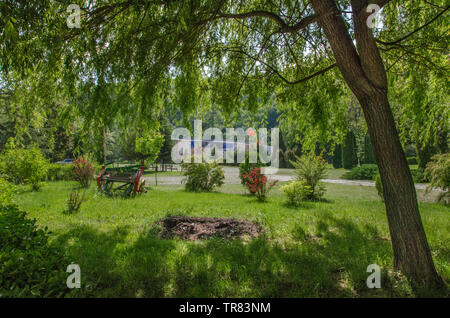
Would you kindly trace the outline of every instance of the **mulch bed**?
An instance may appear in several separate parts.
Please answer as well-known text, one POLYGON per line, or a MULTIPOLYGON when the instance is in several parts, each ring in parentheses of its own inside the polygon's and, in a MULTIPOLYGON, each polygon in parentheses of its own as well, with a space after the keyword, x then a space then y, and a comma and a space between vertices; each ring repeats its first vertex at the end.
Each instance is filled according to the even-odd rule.
POLYGON ((185 216, 169 216, 158 221, 158 222, 163 228, 160 233, 160 237, 170 239, 177 236, 185 240, 196 240, 205 239, 216 236, 228 239, 235 238, 243 238, 247 236, 254 238, 258 237, 262 230, 261 226, 251 221, 228 218, 189 217, 185 216))

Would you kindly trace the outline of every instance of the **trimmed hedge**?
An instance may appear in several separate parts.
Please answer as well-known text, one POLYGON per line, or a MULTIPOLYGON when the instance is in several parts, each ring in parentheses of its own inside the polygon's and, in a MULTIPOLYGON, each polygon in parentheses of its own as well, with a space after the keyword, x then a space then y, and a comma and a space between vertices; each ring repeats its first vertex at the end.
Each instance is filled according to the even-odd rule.
POLYGON ((347 172, 341 177, 342 179, 357 180, 375 180, 375 178, 378 173, 378 169, 377 165, 373 164, 365 164, 354 168, 347 172))
POLYGON ((73 169, 72 164, 54 164, 49 164, 49 168, 47 176, 47 181, 61 181, 59 180, 66 181, 73 180, 73 169))

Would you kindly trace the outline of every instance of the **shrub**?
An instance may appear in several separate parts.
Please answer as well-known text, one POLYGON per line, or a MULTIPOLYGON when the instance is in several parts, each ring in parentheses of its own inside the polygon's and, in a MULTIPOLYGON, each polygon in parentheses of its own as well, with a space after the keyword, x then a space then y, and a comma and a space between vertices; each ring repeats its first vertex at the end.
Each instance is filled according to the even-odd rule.
POLYGON ((223 170, 218 164, 214 162, 215 163, 186 163, 182 164, 183 174, 186 178, 182 181, 186 183, 185 186, 187 191, 203 191, 208 192, 212 191, 215 187, 219 187, 223 184, 225 179, 223 170))
POLYGON ((324 195, 325 189, 319 181, 326 176, 326 168, 327 162, 320 156, 315 156, 312 152, 301 157, 295 156, 297 161, 290 161, 294 167, 297 181, 304 181, 306 185, 310 187, 311 191, 312 191, 308 198, 311 199, 317 199, 324 195))
POLYGON ((430 185, 428 186, 426 191, 429 192, 433 187, 440 188, 444 191, 440 195, 438 200, 443 201, 447 204, 450 197, 450 153, 445 153, 447 154, 442 154, 433 156, 431 161, 427 165, 427 167, 425 171, 425 175, 430 179, 430 185))
POLYGON ((79 191, 72 191, 71 193, 70 191, 69 197, 67 203, 67 208, 66 213, 71 214, 78 213, 80 210, 82 202, 83 202, 84 194, 84 192, 82 196, 79 191))
POLYGON ((73 169, 72 165, 67 164, 63 165, 59 164, 50 164, 48 168, 47 180, 50 181, 59 181, 61 180, 66 181, 73 180, 73 169))
POLYGON ((4 179, 0 177, 0 208, 10 206, 15 204, 16 202, 16 189, 14 185, 8 182, 4 179))
POLYGON ((406 157, 408 158, 412 157, 416 157, 417 155, 416 147, 412 144, 408 144, 410 145, 406 145, 404 150, 405 152, 406 157))
POLYGON ((383 189, 382 185, 381 178, 380 174, 377 174, 376 176, 376 180, 375 184, 377 192, 381 199, 384 200, 383 189))
POLYGON ((261 173, 261 167, 255 167, 248 173, 244 173, 242 176, 245 182, 245 184, 251 194, 256 196, 260 201, 264 201, 268 193, 278 181, 277 179, 269 185, 267 185, 267 177, 261 173))
POLYGON ((415 169, 411 170, 412 177, 414 182, 417 183, 426 183, 430 182, 429 178, 428 177, 425 173, 425 170, 421 168, 417 168, 419 169, 415 169))
POLYGON ((27 219, 25 213, 21 211, 15 206, 0 207, 0 297, 59 297, 64 295, 69 292, 66 286, 66 280, 67 276, 65 269, 69 263, 65 258, 61 250, 49 246, 48 241, 48 233, 47 229, 39 229, 36 225, 36 220, 27 219))
POLYGON ((16 147, 12 138, 10 138, 7 143, 3 152, 0 156, 0 172, 5 176, 7 180, 16 184, 31 184, 33 190, 38 190, 41 186, 41 181, 43 181, 47 175, 48 165, 48 160, 44 157, 39 149, 35 146, 28 148, 28 149, 16 147))
POLYGON ((307 185, 305 181, 294 181, 280 188, 280 190, 284 192, 286 195, 288 199, 288 204, 295 206, 299 206, 302 202, 306 200, 311 196, 312 192, 311 188, 307 185))
POLYGON ((74 180, 79 182, 81 187, 86 188, 88 188, 90 184, 94 177, 94 173, 95 171, 93 166, 91 162, 86 158, 81 157, 83 158, 75 159, 74 158, 72 169, 73 167, 73 174, 74 180))
POLYGON ((378 168, 376 165, 372 164, 365 164, 360 166, 352 168, 351 170, 342 175, 343 180, 344 179, 355 180, 374 180, 376 176, 378 173, 378 168))

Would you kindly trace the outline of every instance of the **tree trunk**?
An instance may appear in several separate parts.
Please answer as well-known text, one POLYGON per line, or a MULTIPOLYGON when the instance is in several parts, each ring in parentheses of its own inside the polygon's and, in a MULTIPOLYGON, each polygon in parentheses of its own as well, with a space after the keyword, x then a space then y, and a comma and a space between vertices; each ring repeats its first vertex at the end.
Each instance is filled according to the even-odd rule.
POLYGON ((394 255, 394 267, 401 270, 412 282, 418 288, 423 287, 434 288, 444 286, 442 279, 436 272, 420 216, 418 206, 416 192, 407 161, 400 142, 391 110, 385 92, 381 91, 360 102, 366 119, 374 153, 380 173, 383 186, 383 192, 391 239, 394 255))
MULTIPOLYGON (((351 0, 356 48, 341 14, 338 9, 334 0, 311 0, 315 13, 319 15, 318 21, 328 40, 337 64, 346 82, 358 100, 362 107, 369 132, 375 156, 380 172, 392 245, 394 254, 394 267, 401 270, 410 280, 413 287, 432 289, 443 286, 444 283, 436 271, 431 255, 419 212, 415 187, 412 178, 399 138, 387 96, 388 89, 386 71, 371 31, 366 24, 369 14, 366 9, 368 1, 360 0, 351 0)), ((385 3, 389 1, 379 1, 385 3)))

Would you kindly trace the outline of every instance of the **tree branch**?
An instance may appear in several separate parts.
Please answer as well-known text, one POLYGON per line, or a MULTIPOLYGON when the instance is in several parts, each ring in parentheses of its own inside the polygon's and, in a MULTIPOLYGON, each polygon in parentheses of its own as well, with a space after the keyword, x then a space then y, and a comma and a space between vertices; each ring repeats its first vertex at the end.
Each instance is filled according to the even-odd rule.
POLYGON ((447 6, 447 7, 432 19, 428 22, 404 36, 394 41, 390 42, 385 42, 377 39, 376 41, 381 44, 386 45, 395 45, 404 40, 408 38, 416 33, 426 27, 432 23, 436 20, 447 11, 449 10, 450 6, 447 6))
POLYGON ((263 17, 272 20, 278 24, 280 29, 275 33, 293 33, 298 31, 304 28, 310 24, 316 22, 318 17, 316 14, 311 15, 304 18, 297 23, 293 25, 288 25, 281 17, 274 13, 267 11, 259 10, 255 10, 250 12, 233 14, 229 13, 225 13, 219 12, 219 17, 223 18, 240 19, 246 19, 256 17, 263 17))
POLYGON ((335 63, 310 75, 306 77, 293 81, 291 81, 285 78, 276 68, 262 60, 259 59, 242 50, 233 49, 228 51, 232 52, 242 54, 253 60, 258 62, 264 65, 268 68, 287 84, 292 85, 298 84, 309 80, 315 77, 323 74, 337 66, 337 64, 335 63))

